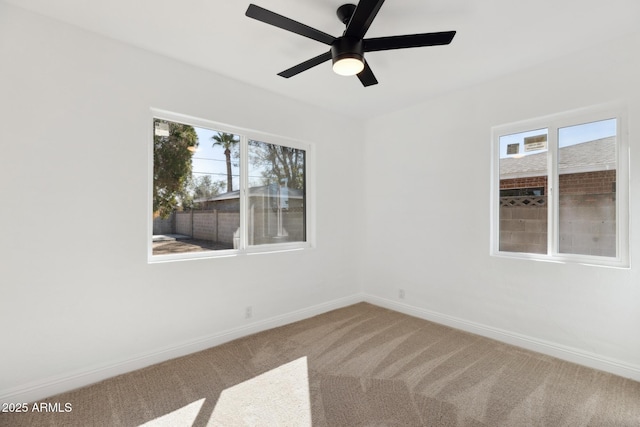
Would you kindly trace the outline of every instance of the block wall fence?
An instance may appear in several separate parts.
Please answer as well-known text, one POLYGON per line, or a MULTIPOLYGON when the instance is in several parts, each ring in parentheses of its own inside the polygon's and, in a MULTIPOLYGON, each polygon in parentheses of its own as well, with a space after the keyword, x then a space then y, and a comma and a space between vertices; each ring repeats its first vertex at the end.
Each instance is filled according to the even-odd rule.
MULTIPOLYGON (((559 252, 566 253, 606 256, 616 256, 616 185, 616 170, 611 170, 566 174, 559 175, 559 252)), ((535 188, 544 187, 544 196, 509 196, 500 198, 500 250, 510 252, 547 253, 548 211, 547 207, 548 185, 546 176, 505 179, 500 181, 500 189, 535 188)))

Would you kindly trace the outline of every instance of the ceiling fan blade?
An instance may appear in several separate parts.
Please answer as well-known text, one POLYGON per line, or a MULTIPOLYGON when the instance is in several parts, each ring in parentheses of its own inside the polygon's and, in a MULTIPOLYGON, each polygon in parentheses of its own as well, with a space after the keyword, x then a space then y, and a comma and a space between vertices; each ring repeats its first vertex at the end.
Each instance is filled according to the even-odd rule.
POLYGON ((344 36, 360 39, 364 37, 379 10, 384 2, 384 0, 360 0, 349 22, 345 31, 344 36))
POLYGON ((365 62, 365 67, 357 76, 361 82, 365 87, 373 85, 378 84, 378 82, 367 62, 365 62))
POLYGON ((331 59, 331 52, 329 51, 297 65, 286 70, 282 72, 278 73, 278 75, 287 78, 289 78, 309 69, 326 61, 331 59))
POLYGON ((325 44, 330 45, 335 41, 335 37, 313 28, 263 8, 254 4, 250 4, 245 14, 246 16, 291 32, 307 37, 325 44))
POLYGON ((457 31, 448 31, 446 32, 441 32, 406 35, 364 39, 364 52, 366 52, 407 48, 440 45, 445 45, 450 44, 457 31))

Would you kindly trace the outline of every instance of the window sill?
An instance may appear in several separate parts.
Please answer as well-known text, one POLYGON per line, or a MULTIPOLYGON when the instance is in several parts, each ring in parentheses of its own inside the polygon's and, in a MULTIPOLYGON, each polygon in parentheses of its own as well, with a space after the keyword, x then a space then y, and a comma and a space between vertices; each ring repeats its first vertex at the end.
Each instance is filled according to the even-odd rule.
POLYGON ((498 252, 491 253, 491 256, 498 258, 514 259, 519 260, 527 260, 561 264, 571 264, 588 266, 621 269, 630 269, 630 261, 616 258, 582 255, 549 255, 513 252, 498 252))
POLYGON ((149 255, 148 260, 148 264, 152 264, 182 261, 209 259, 227 258, 250 255, 263 255, 280 253, 295 252, 303 251, 313 249, 313 246, 307 242, 298 242, 294 243, 287 243, 252 246, 244 250, 236 249, 212 251, 192 252, 180 254, 149 255))

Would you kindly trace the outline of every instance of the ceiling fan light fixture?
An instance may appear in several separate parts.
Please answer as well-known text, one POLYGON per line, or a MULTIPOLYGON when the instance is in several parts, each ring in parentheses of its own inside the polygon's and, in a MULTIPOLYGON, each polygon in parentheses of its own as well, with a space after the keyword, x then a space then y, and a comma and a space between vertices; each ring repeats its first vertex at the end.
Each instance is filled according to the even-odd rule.
POLYGON ((334 41, 331 47, 331 53, 334 72, 340 75, 347 76, 352 76, 361 73, 365 67, 364 58, 364 53, 362 40, 356 39, 349 37, 340 37, 334 41))
POLYGON ((364 68, 364 61, 362 57, 358 57, 356 54, 352 56, 347 56, 337 59, 333 61, 333 71, 337 74, 344 76, 351 76, 359 74, 364 68))

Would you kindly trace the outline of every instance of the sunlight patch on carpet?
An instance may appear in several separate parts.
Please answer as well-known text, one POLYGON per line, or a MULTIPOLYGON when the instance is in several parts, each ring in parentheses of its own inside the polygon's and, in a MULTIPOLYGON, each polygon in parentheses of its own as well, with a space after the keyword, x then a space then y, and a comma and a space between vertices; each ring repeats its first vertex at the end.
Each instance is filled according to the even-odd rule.
POLYGON ((183 407, 141 425, 138 427, 164 427, 187 426, 193 425, 205 401, 205 398, 195 401, 183 407))
POLYGON ((208 424, 210 426, 271 426, 278 425, 311 426, 311 411, 307 361, 307 357, 302 357, 225 390, 221 394, 208 424))

